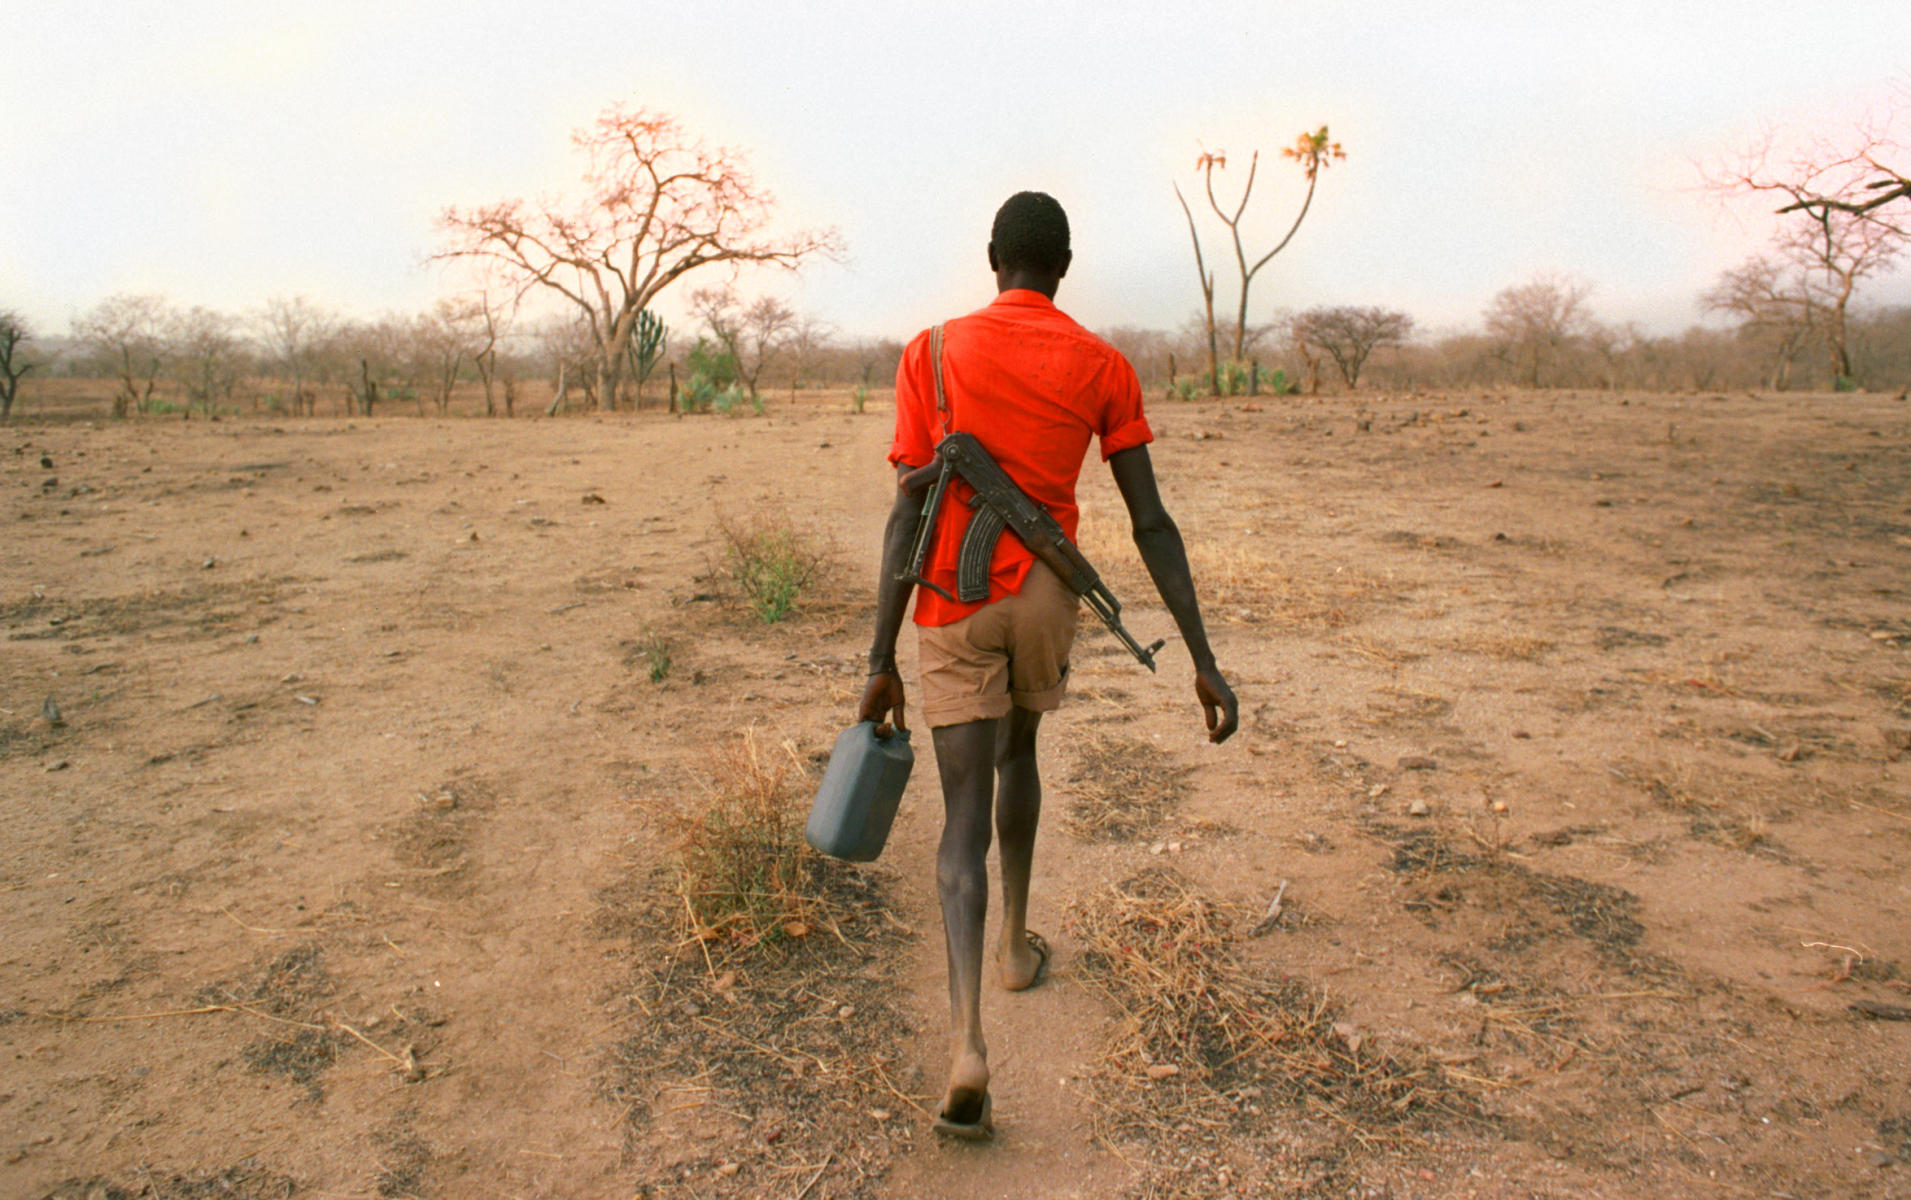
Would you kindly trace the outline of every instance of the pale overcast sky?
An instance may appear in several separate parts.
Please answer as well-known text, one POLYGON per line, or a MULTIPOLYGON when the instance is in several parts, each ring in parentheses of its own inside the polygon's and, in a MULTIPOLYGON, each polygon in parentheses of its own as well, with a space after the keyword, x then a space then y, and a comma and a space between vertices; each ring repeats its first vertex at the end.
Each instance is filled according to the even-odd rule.
MULTIPOLYGON (((244 313, 274 295, 301 294, 356 315, 423 308, 457 281, 425 263, 441 208, 561 188, 575 177, 567 133, 618 98, 672 111, 713 140, 741 146, 791 222, 836 225, 849 248, 845 263, 756 280, 853 334, 902 335, 989 298, 983 251, 994 206, 1024 186, 1053 192, 1071 212, 1077 258, 1061 302, 1089 326, 1181 324, 1199 301, 1185 227, 1169 182, 1191 183, 1200 146, 1227 151, 1231 186, 1254 148, 1263 152, 1258 245, 1285 225, 1301 195, 1300 172, 1274 155, 1299 132, 1326 123, 1349 157, 1330 168, 1297 241, 1255 281, 1253 319, 1319 303, 1372 303, 1407 309, 1428 329, 1471 325, 1494 292, 1544 269, 1585 277, 1599 317, 1667 331, 1696 320, 1695 295, 1764 237, 1756 210, 1737 222, 1696 191, 1697 165, 1768 130, 1833 130, 1911 90, 1911 2, 1904 0, 1271 3, 1190 5, 1099 3, 508 3, 491 1, 6 3, 0 5, 7 65, 0 78, 0 296, 51 335, 110 292, 137 291, 244 313)), ((1911 272, 1901 271, 1870 296, 1911 302, 1911 272)))

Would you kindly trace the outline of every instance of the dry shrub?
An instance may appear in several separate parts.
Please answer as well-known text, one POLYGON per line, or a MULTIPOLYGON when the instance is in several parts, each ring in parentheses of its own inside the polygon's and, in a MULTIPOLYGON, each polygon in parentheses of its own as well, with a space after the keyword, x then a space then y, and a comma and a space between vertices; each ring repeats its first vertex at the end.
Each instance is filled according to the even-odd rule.
POLYGON ((1076 742, 1073 771, 1067 778, 1070 796, 1064 824, 1071 833, 1086 840, 1113 840, 1135 837, 1165 818, 1184 799, 1189 771, 1156 746, 1102 731, 1085 731, 1076 742))
POLYGON ((1237 919, 1171 868, 1154 868, 1088 895, 1074 906, 1068 926, 1082 944, 1084 976, 1110 999, 1120 1016, 1090 1082, 1093 1133, 1106 1144, 1134 1139, 1174 1153, 1178 1138, 1267 1132, 1280 1124, 1259 1119, 1263 1104, 1298 1108, 1362 1137, 1423 1118, 1479 1116, 1478 1103, 1432 1061, 1413 1049, 1381 1049, 1340 1021, 1341 1008, 1321 990, 1301 980, 1258 978, 1237 959, 1237 919))
POLYGON ((717 527, 723 554, 722 569, 758 617, 766 624, 778 623, 792 613, 800 597, 820 581, 831 561, 831 551, 810 535, 799 530, 785 517, 760 512, 740 518, 720 517, 717 527))
POLYGON ((791 937, 800 937, 827 920, 823 859, 808 848, 802 833, 804 791, 809 778, 792 744, 765 748, 753 728, 712 749, 705 769, 702 801, 679 812, 678 881, 688 936, 704 942, 746 948, 791 937))
POLYGON ((1696 839, 1783 862, 1790 859, 1789 851, 1772 838, 1767 810, 1774 803, 1759 784, 1747 779, 1722 777, 1715 772, 1703 779, 1689 766, 1663 762, 1656 765, 1613 768, 1615 775, 1639 786, 1656 807, 1687 819, 1687 832, 1696 839))

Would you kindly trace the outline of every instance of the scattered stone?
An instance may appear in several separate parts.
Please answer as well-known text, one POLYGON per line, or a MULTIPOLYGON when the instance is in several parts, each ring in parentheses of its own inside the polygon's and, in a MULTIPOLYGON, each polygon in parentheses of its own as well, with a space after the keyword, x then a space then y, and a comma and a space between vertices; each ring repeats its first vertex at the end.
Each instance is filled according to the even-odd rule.
POLYGON ((585 505, 606 505, 607 501, 599 494, 593 491, 585 493, 582 497, 581 503, 585 505))
POLYGON ((1793 742, 1778 750, 1776 757, 1782 762, 1791 763, 1799 761, 1806 753, 1801 743, 1793 742))
POLYGON ((721 1176, 728 1177, 736 1175, 740 1170, 740 1163, 733 1161, 727 1161, 716 1167, 716 1172, 721 1176))
POLYGON ((1887 759, 1892 762, 1898 762, 1907 752, 1911 752, 1911 727, 1881 727, 1879 731, 1887 759))
POLYGON ((1433 757, 1421 755, 1408 755, 1399 759, 1398 764, 1400 769, 1410 771, 1428 771, 1437 769, 1439 764, 1433 757))
POLYGON ((1430 809, 1425 800, 1421 798, 1415 798, 1408 806, 1408 814, 1417 817, 1424 817, 1429 815, 1430 809))
POLYGON ((1154 1064, 1146 1068, 1146 1074, 1149 1079, 1158 1081, 1174 1077, 1179 1074, 1180 1067, 1174 1064, 1154 1064))
POLYGON ((68 760, 60 759, 47 764, 44 769, 48 773, 60 771, 67 769, 70 765, 68 760))
POLYGON ((48 725, 55 728, 63 727, 66 723, 55 697, 49 694, 43 701, 41 715, 48 725))

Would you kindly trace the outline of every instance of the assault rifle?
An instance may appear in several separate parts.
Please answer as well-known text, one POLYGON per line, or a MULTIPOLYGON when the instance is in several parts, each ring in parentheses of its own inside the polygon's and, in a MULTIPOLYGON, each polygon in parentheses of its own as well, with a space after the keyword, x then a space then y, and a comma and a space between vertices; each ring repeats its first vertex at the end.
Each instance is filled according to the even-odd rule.
POLYGON ((1155 671, 1154 653, 1166 645, 1163 639, 1143 648, 1119 620, 1121 605, 1055 519, 1014 482, 973 435, 954 431, 937 443, 934 461, 903 476, 899 484, 910 496, 927 489, 909 562, 897 579, 923 586, 954 602, 973 603, 988 598, 990 566, 996 542, 1008 528, 1073 590, 1142 664, 1155 671), (922 573, 943 499, 952 479, 959 475, 975 490, 968 504, 974 510, 958 555, 956 594, 952 594, 925 578, 922 573))

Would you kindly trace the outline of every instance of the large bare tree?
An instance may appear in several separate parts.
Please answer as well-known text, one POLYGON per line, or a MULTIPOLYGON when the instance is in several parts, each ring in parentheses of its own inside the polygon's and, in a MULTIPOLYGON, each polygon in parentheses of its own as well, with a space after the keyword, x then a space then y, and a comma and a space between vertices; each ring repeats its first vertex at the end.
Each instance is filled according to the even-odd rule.
POLYGON ((739 152, 692 138, 671 115, 618 103, 604 109, 592 123, 573 133, 573 146, 586 161, 583 195, 556 201, 505 200, 473 208, 447 208, 440 220, 448 242, 437 258, 474 260, 497 269, 523 293, 539 288, 561 298, 584 319, 594 344, 598 395, 609 408, 624 377, 631 332, 639 314, 680 277, 711 264, 765 264, 793 268, 812 255, 836 253, 839 237, 830 229, 777 233, 770 226, 771 196, 751 176, 739 152))
MULTIPOLYGON (((1270 249, 1250 264, 1240 228, 1254 189, 1258 168, 1258 150, 1251 155, 1249 170, 1238 200, 1230 208, 1217 199, 1213 172, 1226 168, 1226 152, 1205 152, 1196 159, 1209 207, 1228 230, 1240 280, 1231 359, 1241 361, 1246 353, 1249 334, 1247 318, 1251 284, 1257 273, 1292 241, 1311 206, 1320 171, 1335 161, 1347 157, 1340 143, 1331 140, 1326 124, 1314 132, 1302 132, 1293 144, 1282 149, 1281 155, 1300 164, 1306 178, 1306 188, 1301 204, 1284 236, 1270 249)), ((1177 183, 1174 189, 1188 223, 1202 288, 1208 335, 1210 392, 1219 391, 1218 340, 1214 316, 1215 276, 1206 263, 1192 212, 1177 183)))
POLYGON ((1911 148, 1893 134, 1896 111, 1881 119, 1867 119, 1843 137, 1812 136, 1781 152, 1773 134, 1708 174, 1707 185, 1726 198, 1754 198, 1778 202, 1774 212, 1784 218, 1772 240, 1778 255, 1802 271, 1822 313, 1822 335, 1834 380, 1848 381, 1853 375, 1848 327, 1850 303, 1860 281, 1886 269, 1911 240, 1911 177, 1911 148))
POLYGON ((1547 385, 1546 370, 1555 364, 1574 340, 1587 332, 1591 319, 1585 303, 1592 286, 1582 280, 1551 273, 1541 273, 1526 283, 1509 287, 1496 294, 1484 313, 1487 332, 1496 341, 1502 354, 1522 369, 1528 385, 1535 388, 1547 385))

